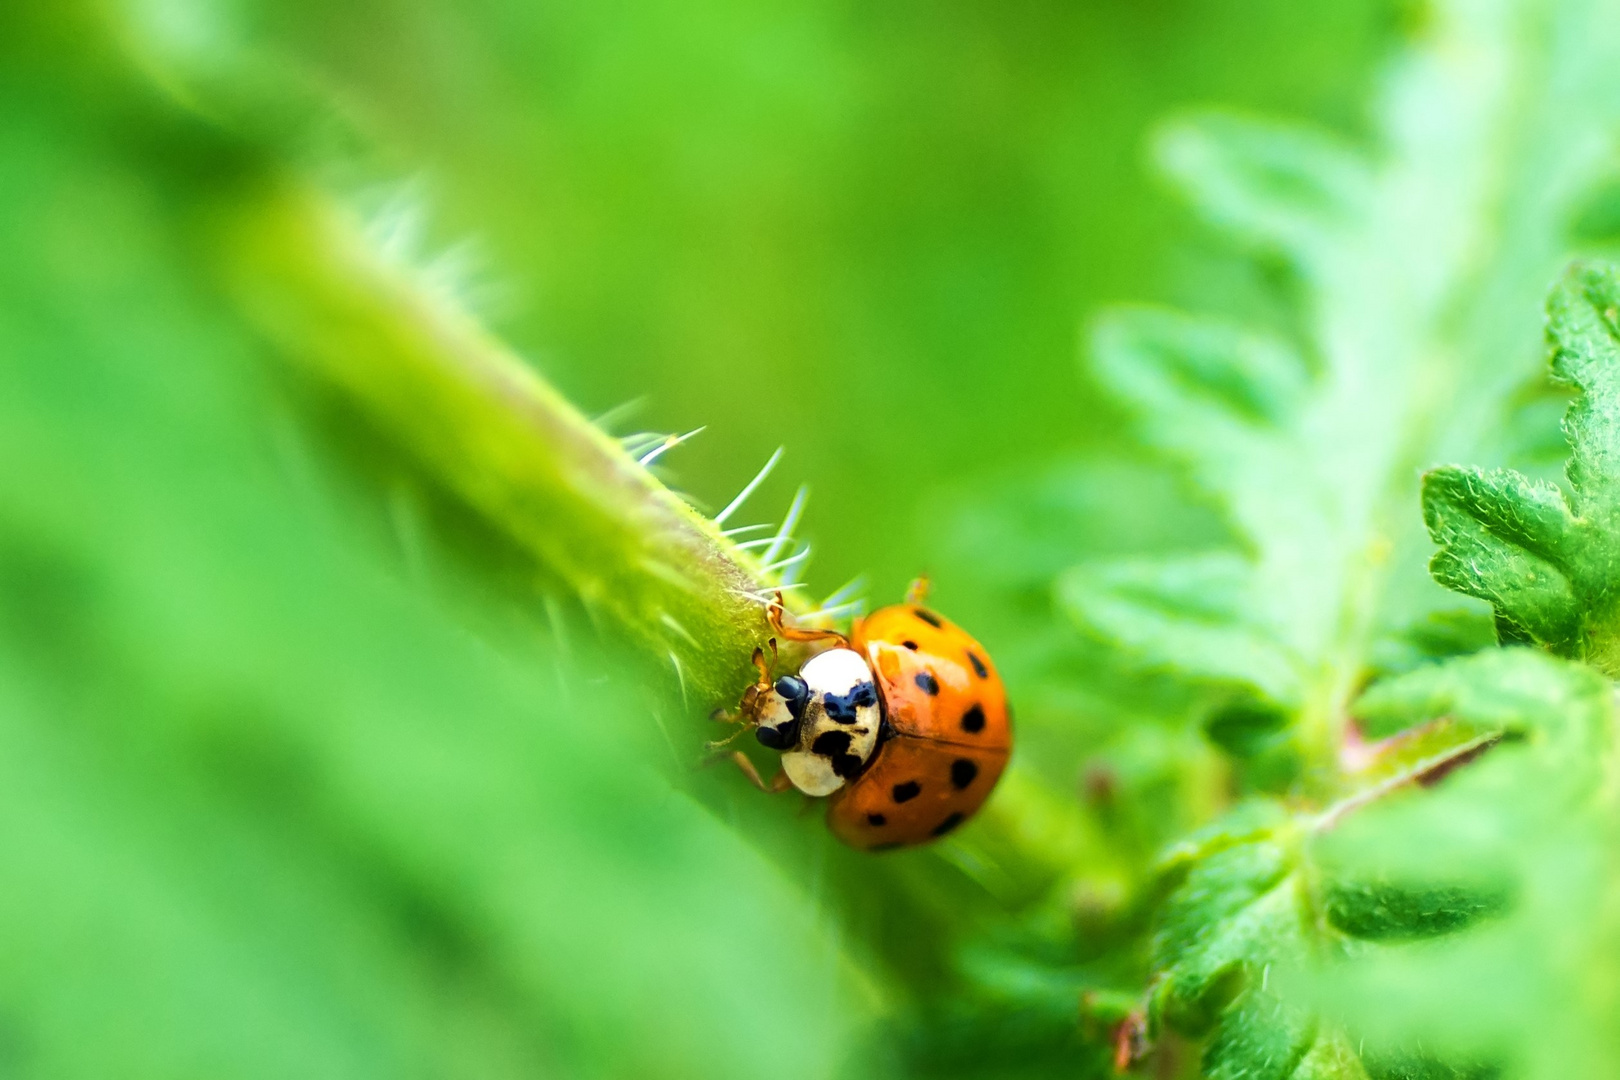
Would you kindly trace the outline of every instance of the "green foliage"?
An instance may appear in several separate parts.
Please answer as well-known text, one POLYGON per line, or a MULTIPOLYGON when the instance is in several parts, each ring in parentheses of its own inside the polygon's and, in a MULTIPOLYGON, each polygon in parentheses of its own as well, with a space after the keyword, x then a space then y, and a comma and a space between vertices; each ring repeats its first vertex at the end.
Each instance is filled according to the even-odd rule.
MULTIPOLYGON (((1391 74, 1379 157, 1373 162, 1319 133, 1220 116, 1182 121, 1163 132, 1158 156, 1201 217, 1284 284, 1250 323, 1148 310, 1122 311, 1100 320, 1092 339, 1097 376, 1130 409, 1143 442, 1175 459, 1230 523, 1232 549, 1161 564, 1083 568, 1060 586, 1062 601, 1091 632, 1124 645, 1138 661, 1226 687, 1289 719, 1302 784, 1313 786, 1330 767, 1348 701, 1382 640, 1434 615, 1439 600, 1407 571, 1420 540, 1409 527, 1415 467, 1435 452, 1500 453, 1511 388, 1527 380, 1525 310, 1562 246, 1566 216, 1549 194, 1573 190, 1591 177, 1581 146, 1608 114, 1595 107, 1571 114, 1560 89, 1512 83, 1508 73, 1521 65, 1564 64, 1598 102, 1611 76, 1580 57, 1594 43, 1572 39, 1593 13, 1572 4, 1533 34, 1530 13, 1438 6, 1424 41, 1391 74), (1445 51, 1453 46, 1495 58, 1479 64, 1453 64, 1445 51), (1515 132, 1536 133, 1537 155, 1514 155, 1515 132), (1511 331, 1500 333, 1504 304, 1522 311, 1511 331), (1494 242, 1498 257, 1480 266, 1475 252, 1494 242), (1441 150, 1436 124, 1454 133, 1441 150)), ((1523 583, 1539 597, 1560 585, 1523 583)))
POLYGON ((1422 950, 1373 949, 1323 973, 1314 993, 1377 1039, 1422 1044, 1453 1059, 1493 1062, 1510 1074, 1534 1077, 1601 1075, 1611 1067, 1615 1046, 1606 1014, 1614 993, 1613 738, 1612 685, 1595 672, 1514 650, 1500 655, 1512 665, 1486 657, 1451 669, 1410 677, 1370 697, 1366 704, 1391 724, 1440 711, 1504 728, 1517 736, 1424 797, 1369 813, 1339 838, 1338 861, 1352 872, 1461 887, 1479 898, 1503 900, 1474 931, 1447 936, 1422 950), (1511 981, 1495 976, 1513 970, 1511 981))
POLYGON ((7 114, 4 236, 0 490, 0 728, 0 856, 7 867, 0 991, 5 1073, 34 1076, 751 1075, 760 1052, 788 1046, 780 1070, 810 1077, 834 1069, 850 1002, 866 992, 808 894, 663 776, 672 759, 638 752, 666 704, 625 680, 586 644, 560 675, 550 632, 522 620, 484 625, 477 639, 447 614, 474 602, 447 553, 390 528, 315 464, 316 443, 289 422, 287 398, 265 393, 253 336, 222 313, 163 224, 160 193, 99 140, 87 117, 43 103, 7 114), (53 259, 48 238, 66 235, 97 258, 53 259), (773 1004, 791 994, 815 1012, 815 1031, 773 1004))
POLYGON ((1548 302, 1553 377, 1578 390, 1564 424, 1571 451, 1568 468, 1569 495, 1550 482, 1535 482, 1514 471, 1448 467, 1427 474, 1423 492, 1425 519, 1440 549, 1430 566, 1436 579, 1447 586, 1488 601, 1512 630, 1561 654, 1586 659, 1611 674, 1620 669, 1615 565, 1620 508, 1615 440, 1620 432, 1620 315, 1620 275, 1610 266, 1582 265, 1572 269, 1548 302))
MULTIPOLYGON (((1422 970, 1437 938, 1470 942, 1473 927, 1523 927, 1522 897, 1531 885, 1503 863, 1507 846, 1470 861, 1454 854, 1480 826, 1476 815, 1430 814, 1422 842, 1391 834, 1384 811, 1433 799, 1413 794, 1502 740, 1481 765, 1467 765, 1471 787, 1484 772, 1516 795, 1490 816, 1516 816, 1533 806, 1581 816, 1593 811, 1608 750, 1609 686, 1595 674, 1521 650, 1493 650, 1381 683, 1358 702, 1356 713, 1372 726, 1407 732, 1385 744, 1373 760, 1346 779, 1354 787, 1321 811, 1292 814, 1273 804, 1250 805, 1172 853, 1166 870, 1176 880, 1155 936, 1150 1022, 1194 1034, 1214 1031, 1205 1054, 1205 1074, 1214 1077, 1376 1077, 1410 1075, 1413 1043, 1394 1038, 1366 1053, 1364 1033, 1350 1034, 1337 1011, 1324 1012, 1285 988, 1322 969, 1356 971, 1403 963, 1422 970), (1419 942, 1429 951, 1406 955, 1419 942)), ((1433 1048, 1426 1029, 1414 1026, 1401 1034, 1433 1048)), ((1433 1058, 1424 1067, 1445 1075, 1466 1074, 1433 1058)))
MULTIPOLYGON (((1168 127, 1158 155, 1201 219, 1236 245, 1258 284, 1218 316, 1133 308, 1100 319, 1092 336, 1095 375, 1128 410, 1142 442, 1179 466, 1195 491, 1224 515, 1230 537, 1211 550, 1089 562, 1061 576, 1056 597, 1112 663, 1189 688, 1185 713, 1226 756, 1242 806, 1171 850, 1156 889, 1168 890, 1154 921, 1146 1015, 1149 1034, 1197 1038, 1204 1076, 1229 1077, 1575 1076, 1609 1059, 1601 1023, 1583 1019, 1566 1052, 1548 1051, 1535 1026, 1591 1017, 1607 986, 1598 822, 1607 796, 1609 684, 1592 671, 1494 645, 1488 622, 1421 582, 1422 537, 1412 528, 1419 464, 1445 454, 1511 459, 1542 437, 1528 433, 1535 294, 1554 274, 1576 204, 1600 169, 1582 147, 1612 118, 1613 72, 1593 60, 1616 47, 1599 5, 1563 4, 1541 11, 1437 6, 1423 44, 1393 70, 1378 153, 1365 159, 1318 134, 1217 115, 1168 127), (1594 985, 1559 987, 1548 963, 1533 1004, 1510 989, 1493 998, 1484 959, 1551 947, 1544 924, 1586 919, 1594 985), (1417 134, 1445 113, 1460 137, 1442 153, 1417 134), (1507 79, 1507 71, 1543 63, 1564 72, 1560 86, 1507 79), (1463 41, 1499 64, 1469 67, 1446 58, 1463 41), (1393 984, 1406 1008, 1425 986, 1421 1021, 1379 999, 1393 984), (1535 828, 1545 829, 1559 855, 1522 850, 1535 828), (1561 875, 1572 890, 1569 912, 1546 907, 1561 875), (1470 1023, 1458 998, 1478 1003, 1499 1025, 1470 1023), (1505 1023, 1509 997, 1537 1019, 1505 1023), (1386 822, 1423 820, 1421 839, 1386 822)), ((1505 471, 1438 469, 1422 485, 1424 515, 1442 550, 1433 563, 1435 581, 1492 602, 1504 641, 1531 641, 1609 672, 1608 502, 1616 286, 1588 265, 1573 270, 1550 304, 1554 378, 1583 392, 1570 408, 1570 492, 1505 471)))
POLYGON ((1120 1054, 1157 1075, 1263 1078, 1562 1077, 1613 1073, 1620 956, 1612 685, 1620 277, 1594 260, 1568 273, 1550 305, 1555 387, 1536 374, 1536 305, 1575 243, 1612 251, 1620 12, 1607 0, 1449 0, 1395 13, 1352 4, 1043 9, 650 3, 628 10, 488 4, 21 4, 0 10, 0 844, 8 947, 0 951, 0 1072, 22 1076, 1107 1076, 1120 1054), (831 491, 833 569, 875 569, 883 601, 916 569, 934 570, 942 607, 987 642, 1014 693, 1018 755, 984 813, 937 847, 876 858, 837 847, 805 803, 759 795, 731 770, 701 768, 711 709, 737 699, 771 588, 800 585, 802 495, 779 530, 729 534, 720 507, 797 469, 831 491), (526 310, 511 310, 413 238, 420 214, 368 186, 423 168, 443 191, 442 227, 484 233, 526 310), (1197 227, 1161 225, 1124 164, 1139 119, 1217 90, 1241 104, 1310 105, 1289 121, 1207 111, 1162 124, 1152 155, 1197 227), (660 417, 714 425, 712 447, 649 433, 617 440, 555 387, 600 406, 651 389, 660 417), (1070 320, 1082 300, 1147 295, 1093 320, 1086 379, 1068 387, 1070 320), (1358 51, 1391 46, 1370 126, 1349 122, 1358 51), (1174 287, 1160 248, 1192 235, 1197 261, 1174 287), (1568 486, 1542 478, 1567 403, 1568 486), (788 443, 784 469, 749 483, 773 446, 788 443))
POLYGON ((321 196, 270 174, 267 194, 237 201, 219 210, 219 257, 242 309, 288 357, 340 391, 358 412, 408 449, 436 483, 498 530, 597 618, 613 621, 656 657, 666 658, 684 691, 707 703, 734 697, 749 655, 767 636, 761 597, 772 577, 714 525, 669 490, 461 312, 382 260, 356 226, 321 196))
POLYGON ((1114 562, 1072 570, 1059 581, 1060 596, 1069 606, 1083 610, 1090 623, 1106 632, 1118 646, 1141 653, 1144 667, 1154 662, 1169 671, 1235 685, 1270 703, 1293 704, 1301 700, 1301 676, 1293 656, 1264 625, 1247 625, 1252 614, 1244 609, 1254 585, 1249 562, 1234 554, 1217 552, 1148 562, 1114 562))

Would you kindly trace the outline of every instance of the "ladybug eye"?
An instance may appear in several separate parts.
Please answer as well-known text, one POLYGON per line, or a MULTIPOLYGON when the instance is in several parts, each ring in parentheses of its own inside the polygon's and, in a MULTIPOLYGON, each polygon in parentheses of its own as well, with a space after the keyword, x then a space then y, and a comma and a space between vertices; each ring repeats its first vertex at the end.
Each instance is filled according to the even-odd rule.
POLYGON ((791 713, 796 717, 801 715, 809 696, 808 684, 801 678, 789 675, 779 678, 775 684, 775 690, 786 702, 791 713))

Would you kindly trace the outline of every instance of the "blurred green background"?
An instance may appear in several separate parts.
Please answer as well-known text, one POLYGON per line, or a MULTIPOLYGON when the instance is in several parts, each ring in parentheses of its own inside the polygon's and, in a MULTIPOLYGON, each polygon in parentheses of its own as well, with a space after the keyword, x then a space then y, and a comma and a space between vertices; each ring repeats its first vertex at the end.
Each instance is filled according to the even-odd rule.
MULTIPOLYGON (((1120 455, 1119 424, 1082 375, 1078 343, 1089 312, 1108 300, 1173 298, 1194 244, 1142 165, 1145 134, 1169 110, 1212 102, 1362 131, 1369 85, 1400 21, 1394 3, 1185 0, 841 4, 436 2, 55 4, 18 0, 0 13, 0 936, 0 1075, 32 1077, 543 1076, 688 1077, 1072 1074, 1105 1068, 1078 1021, 1080 990, 1134 977, 1084 956, 1040 954, 1057 935, 1002 919, 1024 894, 960 852, 904 856, 877 870, 827 841, 813 815, 772 804, 716 772, 688 775, 693 731, 675 697, 578 620, 558 626, 425 537, 418 507, 381 452, 334 449, 322 405, 274 374, 264 343, 218 288, 188 216, 236 182, 225 154, 173 114, 173 57, 208 76, 190 103, 203 112, 294 86, 305 102, 264 137, 373 210, 401 200, 424 209, 417 253, 461 259, 460 290, 491 325, 588 413, 643 400, 622 431, 708 429, 664 461, 673 484, 712 509, 724 505, 779 444, 787 457, 751 506, 763 521, 810 484, 811 581, 827 590, 861 572, 881 605, 921 569, 935 574, 938 604, 1022 668, 1014 621, 1055 572, 1089 550, 1173 543, 1211 525, 1143 515, 1140 537, 1094 522, 1075 461, 1120 455)), ((1041 768, 1069 800, 1087 760, 1074 732, 1052 736, 1041 768)), ((1118 828, 1146 849, 1181 822, 1166 821, 1118 828)))
POLYGON ((868 5, 638 3, 626 6, 373 4, 266 12, 254 40, 304 64, 390 153, 398 176, 419 182, 440 244, 475 243, 492 323, 588 413, 643 399, 635 424, 657 430, 709 429, 673 459, 679 485, 718 510, 779 444, 790 455, 766 497, 782 507, 800 480, 811 484, 810 534, 822 537, 814 577, 829 589, 863 571, 884 598, 939 557, 931 498, 1108 444, 1116 425, 1078 374, 1080 327, 1099 302, 1168 298, 1179 222, 1145 168, 1144 136, 1172 109, 1211 104, 1321 121, 1350 134, 1363 128, 1369 79, 1397 15, 1393 4, 1157 1, 1146 3, 908 3, 868 5))

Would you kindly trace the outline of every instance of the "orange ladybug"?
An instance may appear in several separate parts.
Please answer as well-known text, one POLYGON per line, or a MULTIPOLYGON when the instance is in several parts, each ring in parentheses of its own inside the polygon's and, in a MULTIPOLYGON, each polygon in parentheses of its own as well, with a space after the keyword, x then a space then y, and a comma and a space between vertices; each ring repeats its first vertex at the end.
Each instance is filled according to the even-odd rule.
POLYGON ((772 681, 761 651, 754 652, 761 679, 746 692, 735 718, 750 726, 761 744, 782 751, 782 768, 770 784, 763 782, 747 757, 738 752, 732 757, 755 784, 770 792, 795 787, 807 794, 829 798, 828 825, 840 841, 863 850, 880 851, 929 842, 956 829, 985 802, 1004 769, 1012 745, 1005 688, 984 649, 972 636, 922 605, 927 582, 918 581, 903 604, 887 607, 856 623, 851 636, 784 626, 780 601, 768 610, 772 625, 785 640, 828 642, 832 646, 810 658, 797 672, 772 681))

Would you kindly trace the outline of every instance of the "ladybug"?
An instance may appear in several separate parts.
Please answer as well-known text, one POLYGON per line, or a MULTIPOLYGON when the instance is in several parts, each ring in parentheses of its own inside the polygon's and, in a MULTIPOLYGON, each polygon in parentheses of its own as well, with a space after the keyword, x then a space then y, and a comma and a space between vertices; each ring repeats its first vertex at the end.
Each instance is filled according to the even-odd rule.
POLYGON ((759 743, 781 752, 781 771, 767 784, 746 756, 736 751, 731 757, 756 785, 767 791, 797 790, 828 799, 827 823, 839 840, 862 850, 881 851, 930 842, 960 826, 985 802, 1003 771, 1011 748, 1010 718, 1003 684, 983 647, 966 632, 922 605, 928 583, 917 581, 903 604, 886 607, 855 623, 851 635, 784 626, 780 596, 767 612, 774 630, 786 640, 829 644, 793 673, 773 679, 760 649, 753 656, 761 678, 747 689, 737 713, 720 716, 750 725, 759 743))

